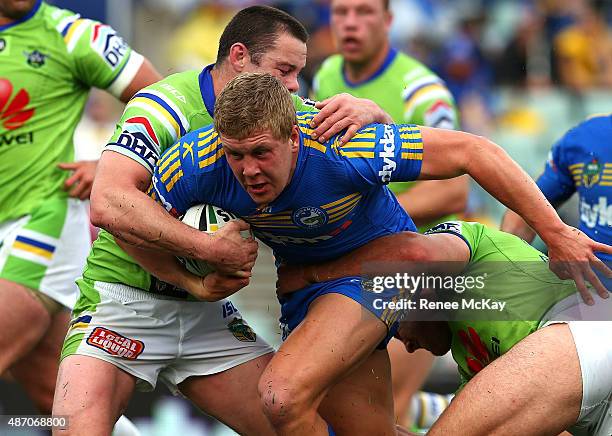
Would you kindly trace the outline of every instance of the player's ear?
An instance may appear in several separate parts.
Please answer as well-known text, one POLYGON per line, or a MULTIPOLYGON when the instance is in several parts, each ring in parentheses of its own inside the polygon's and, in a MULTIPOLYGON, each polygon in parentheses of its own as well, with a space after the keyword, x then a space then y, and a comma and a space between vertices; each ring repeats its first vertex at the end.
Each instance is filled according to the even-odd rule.
POLYGON ((249 56, 248 50, 244 44, 240 43, 234 43, 230 48, 228 58, 229 62, 234 70, 238 73, 243 72, 245 64, 249 61, 250 57, 249 56))
POLYGON ((291 136, 290 135, 291 145, 291 151, 293 152, 297 152, 299 148, 299 133, 298 126, 294 125, 292 129, 291 136))

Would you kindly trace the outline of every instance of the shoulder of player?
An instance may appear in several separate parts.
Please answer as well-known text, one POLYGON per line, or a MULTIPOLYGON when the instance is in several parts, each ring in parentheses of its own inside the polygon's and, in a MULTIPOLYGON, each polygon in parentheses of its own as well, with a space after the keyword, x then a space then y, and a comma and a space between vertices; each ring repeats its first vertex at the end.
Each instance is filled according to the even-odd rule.
POLYGON ((169 76, 138 91, 127 104, 126 113, 130 110, 145 111, 171 130, 172 136, 179 138, 191 130, 191 123, 193 116, 202 111, 204 107, 201 101, 197 79, 198 71, 188 71, 169 76))
POLYGON ((315 77, 319 78, 334 74, 338 74, 340 72, 342 64, 342 56, 338 54, 334 54, 325 59, 320 66, 316 72, 315 77))
POLYGON ((183 161, 189 161, 196 168, 198 172, 209 172, 219 168, 221 163, 226 161, 221 158, 225 155, 220 138, 213 125, 209 125, 195 130, 182 138, 178 143, 181 155, 183 161))

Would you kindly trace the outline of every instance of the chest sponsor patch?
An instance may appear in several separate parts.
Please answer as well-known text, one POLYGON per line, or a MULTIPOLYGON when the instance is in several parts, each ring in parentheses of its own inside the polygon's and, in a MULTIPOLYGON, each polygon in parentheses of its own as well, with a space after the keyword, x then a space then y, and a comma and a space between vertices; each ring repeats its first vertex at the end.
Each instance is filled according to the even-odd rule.
POLYGON ((88 345, 101 349, 109 354, 127 359, 134 360, 141 354, 145 347, 143 342, 135 339, 128 338, 118 333, 103 327, 96 327, 89 336, 86 341, 88 345))

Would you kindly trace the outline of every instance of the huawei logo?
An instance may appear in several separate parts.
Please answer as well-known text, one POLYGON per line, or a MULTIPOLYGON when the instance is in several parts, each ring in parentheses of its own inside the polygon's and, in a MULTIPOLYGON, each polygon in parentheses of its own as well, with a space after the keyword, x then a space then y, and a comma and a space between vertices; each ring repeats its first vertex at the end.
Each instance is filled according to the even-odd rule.
POLYGON ((12 130, 19 128, 28 120, 33 116, 35 109, 25 109, 29 102, 29 95, 25 89, 20 89, 11 101, 10 99, 14 89, 11 82, 6 79, 0 78, 0 121, 5 129, 12 130))

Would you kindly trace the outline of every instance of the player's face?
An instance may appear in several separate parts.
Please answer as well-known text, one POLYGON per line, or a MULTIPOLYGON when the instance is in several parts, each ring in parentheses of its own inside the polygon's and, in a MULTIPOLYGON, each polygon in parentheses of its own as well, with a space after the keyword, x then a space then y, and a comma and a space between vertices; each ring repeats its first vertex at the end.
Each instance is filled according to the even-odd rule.
POLYGON ((451 333, 447 322, 441 321, 402 321, 398 330, 398 335, 401 341, 405 344, 407 351, 411 353, 421 348, 428 350, 433 354, 439 356, 446 354, 449 350, 451 346, 451 333))
POLYGON ((15 20, 19 19, 28 14, 35 4, 37 0, 0 0, 0 18, 6 18, 11 20, 15 20))
POLYGON ((294 93, 298 91, 299 87, 298 76, 300 72, 304 67, 306 63, 307 48, 305 43, 285 32, 279 34, 274 47, 262 55, 258 65, 248 61, 243 72, 259 72, 268 73, 276 77, 290 92, 294 93))
POLYGON ((331 7, 331 29, 337 48, 347 62, 360 64, 366 63, 380 51, 386 40, 391 22, 391 14, 384 9, 383 0, 332 0, 331 7))
POLYGON ((254 202, 260 206, 264 206, 275 200, 289 183, 294 172, 299 146, 299 134, 295 125, 293 132, 289 140, 281 140, 274 138, 269 131, 260 132, 242 140, 238 140, 221 136, 226 158, 235 176, 254 202))

